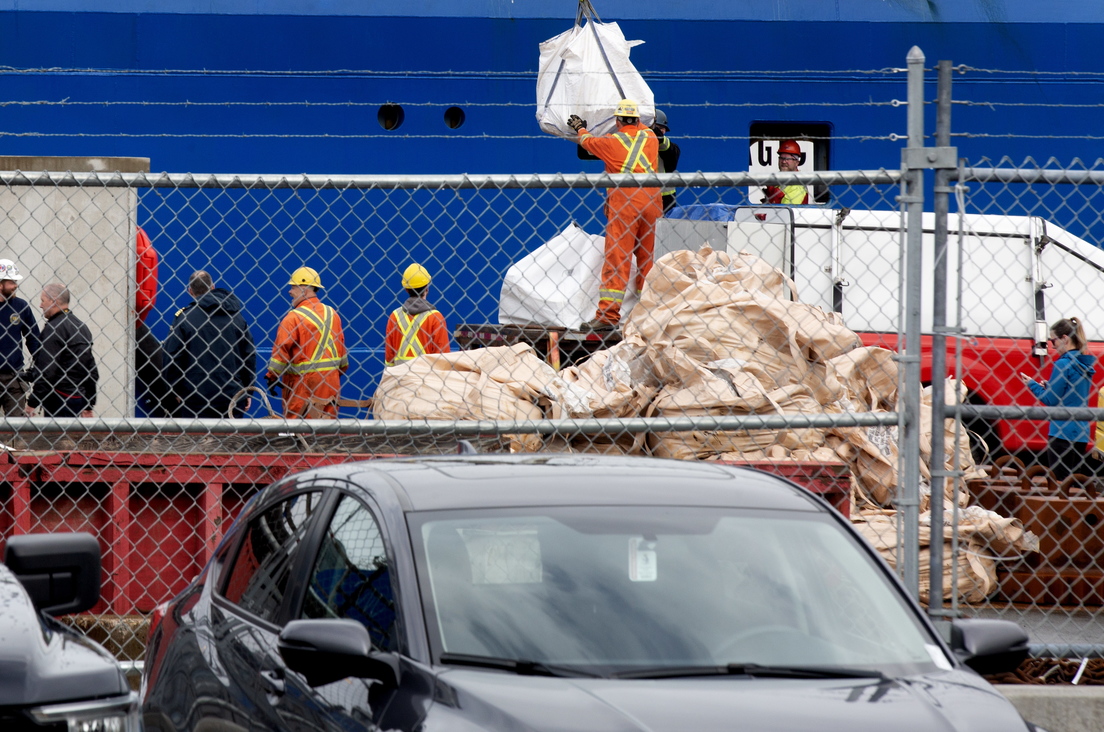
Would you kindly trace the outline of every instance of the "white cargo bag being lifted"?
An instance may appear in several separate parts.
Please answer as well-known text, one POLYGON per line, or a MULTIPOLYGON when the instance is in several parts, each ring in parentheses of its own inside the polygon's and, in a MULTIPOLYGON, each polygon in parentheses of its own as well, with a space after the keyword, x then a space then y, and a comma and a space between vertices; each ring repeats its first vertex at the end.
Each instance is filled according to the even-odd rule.
POLYGON ((541 44, 537 85, 537 118, 543 132, 574 140, 577 134, 566 123, 570 115, 577 114, 588 123, 587 130, 597 136, 615 132, 614 112, 620 100, 626 98, 637 101, 642 124, 650 126, 654 120, 654 95, 629 58, 630 49, 644 41, 626 41, 617 23, 601 23, 589 0, 581 0, 575 27, 541 44))
MULTIPOLYGON (((596 312, 605 245, 603 236, 589 234, 574 223, 508 269, 503 282, 500 298, 499 320, 501 324, 538 325, 576 329, 580 324, 593 318, 596 312)), ((622 319, 627 316, 638 298, 633 290, 636 274, 635 260, 630 271, 629 289, 622 307, 622 319)))

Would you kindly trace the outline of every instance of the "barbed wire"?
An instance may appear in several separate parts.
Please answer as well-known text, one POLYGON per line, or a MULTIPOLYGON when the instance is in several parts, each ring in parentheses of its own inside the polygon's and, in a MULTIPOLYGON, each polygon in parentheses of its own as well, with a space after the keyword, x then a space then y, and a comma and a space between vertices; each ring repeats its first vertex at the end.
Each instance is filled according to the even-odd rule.
MULTIPOLYGON (((219 101, 207 102, 186 100, 178 101, 112 100, 91 101, 66 99, 58 100, 0 100, 0 107, 15 106, 85 106, 200 107, 374 107, 393 105, 415 108, 422 107, 460 106, 478 108, 518 107, 531 108, 538 106, 531 102, 479 102, 457 101, 416 102, 404 101, 360 102, 350 101, 332 102, 303 100, 251 102, 245 101, 219 101)), ((906 105, 905 101, 893 99, 884 101, 850 102, 737 102, 661 103, 664 107, 679 108, 764 108, 787 107, 870 107, 885 106, 896 107, 906 105)))
MULTIPOLYGON (((536 76, 537 70, 389 70, 367 69, 280 70, 272 69, 145 69, 78 67, 18 67, 0 64, 0 74, 82 74, 111 75, 224 75, 299 76, 390 76, 394 75, 428 77, 451 76, 504 76, 515 75, 536 76)), ((731 77, 746 76, 750 77, 806 74, 818 76, 856 74, 866 75, 897 74, 906 72, 907 68, 884 67, 880 69, 850 69, 836 70, 814 69, 792 70, 686 70, 638 71, 643 76, 712 76, 731 77)), ((605 71, 591 72, 605 75, 605 71)))
POLYGON ((964 106, 1000 107, 1065 108, 1088 109, 1104 107, 1104 103, 1074 104, 1067 103, 1043 102, 1001 102, 958 100, 952 100, 952 104, 964 106))
POLYGON ((1016 133, 987 133, 965 132, 953 132, 950 137, 969 138, 1031 139, 1076 140, 1104 140, 1104 136, 1087 134, 1069 135, 1032 134, 1016 133))
MULTIPOLYGON (((45 138, 148 138, 285 139, 438 139, 461 140, 550 140, 561 141, 565 139, 548 134, 516 135, 483 134, 473 135, 449 134, 369 133, 353 134, 309 133, 131 133, 125 132, 107 133, 22 132, 0 131, 0 137, 45 138)), ((830 138, 807 138, 814 139, 869 141, 885 140, 898 141, 908 138, 905 134, 891 133, 887 135, 868 135, 834 136, 830 138)), ((747 141, 747 135, 679 135, 678 140, 747 141)))
POLYGON ((963 64, 954 67, 959 73, 976 72, 990 74, 1019 74, 1027 76, 1071 76, 1100 77, 1104 80, 1104 72, 1092 71, 1075 71, 1071 70, 1065 71, 1020 70, 989 69, 970 66, 963 64))

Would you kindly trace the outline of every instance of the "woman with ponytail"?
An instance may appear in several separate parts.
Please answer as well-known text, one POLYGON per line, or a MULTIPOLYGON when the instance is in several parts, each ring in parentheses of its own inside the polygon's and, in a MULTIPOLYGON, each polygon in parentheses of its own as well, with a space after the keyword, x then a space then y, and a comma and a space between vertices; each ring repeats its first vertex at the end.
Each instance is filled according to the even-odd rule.
MULTIPOLYGON (((1072 317, 1057 321, 1050 329, 1048 343, 1058 354, 1048 381, 1040 383, 1021 373, 1020 377, 1032 392, 1044 405, 1083 408, 1087 407, 1097 358, 1084 352, 1086 341, 1084 329, 1079 319, 1072 317)), ((1088 461, 1089 444, 1092 440, 1091 421, 1052 420, 1049 427, 1047 457, 1054 480, 1060 482, 1072 474, 1092 475, 1094 471, 1088 461)))

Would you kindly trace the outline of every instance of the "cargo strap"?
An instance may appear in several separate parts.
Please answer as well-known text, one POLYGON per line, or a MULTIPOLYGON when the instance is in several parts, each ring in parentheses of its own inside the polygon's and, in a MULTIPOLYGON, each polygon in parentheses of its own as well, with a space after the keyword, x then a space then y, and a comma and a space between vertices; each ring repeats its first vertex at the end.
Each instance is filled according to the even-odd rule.
MULTIPOLYGON (((575 22, 575 27, 581 27, 584 18, 588 20, 597 45, 607 70, 621 98, 626 96, 622 86, 609 60, 608 56, 595 27, 594 23, 602 21, 589 0, 580 0, 575 22)), ((544 105, 545 112, 548 109, 552 95, 557 86, 566 61, 562 58, 544 105)))

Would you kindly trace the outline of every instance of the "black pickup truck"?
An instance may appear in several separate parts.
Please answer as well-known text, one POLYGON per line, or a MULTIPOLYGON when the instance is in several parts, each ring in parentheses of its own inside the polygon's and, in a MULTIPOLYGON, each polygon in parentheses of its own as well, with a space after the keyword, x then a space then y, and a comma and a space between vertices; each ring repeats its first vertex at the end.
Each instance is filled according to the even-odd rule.
POLYGON ((101 555, 96 538, 83 532, 8 536, 3 564, 0 568, 0 728, 8 732, 87 730, 138 732, 137 698, 116 659, 101 647, 52 617, 87 610, 99 602, 101 555))

